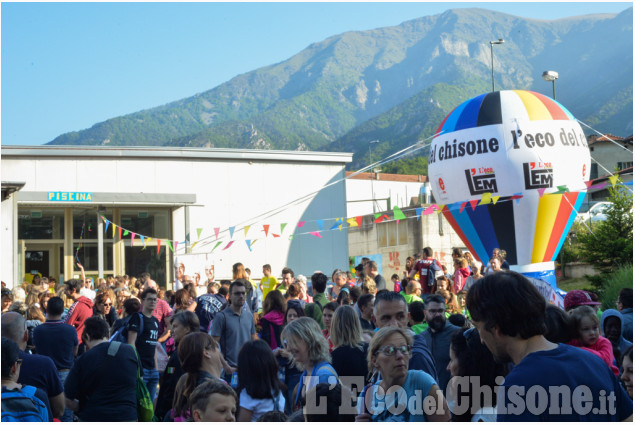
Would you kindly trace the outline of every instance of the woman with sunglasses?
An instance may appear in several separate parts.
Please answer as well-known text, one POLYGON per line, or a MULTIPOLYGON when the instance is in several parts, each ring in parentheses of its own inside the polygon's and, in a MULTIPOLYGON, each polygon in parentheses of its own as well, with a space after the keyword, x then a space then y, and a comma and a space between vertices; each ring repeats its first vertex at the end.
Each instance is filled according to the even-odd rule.
POLYGON ((375 373, 380 373, 381 379, 375 384, 366 386, 358 400, 358 415, 355 421, 394 422, 450 421, 450 412, 446 402, 435 380, 427 373, 417 370, 407 370, 412 351, 413 338, 408 330, 395 327, 384 327, 376 333, 370 343, 368 354, 368 366, 375 373))
POLYGON ((108 324, 111 329, 114 323, 117 318, 116 315, 111 314, 112 306, 112 298, 105 291, 100 293, 96 296, 93 308, 93 316, 97 316, 105 320, 108 324))
POLYGON ((495 362, 493 356, 486 346, 481 343, 480 337, 476 328, 457 330, 452 337, 450 349, 450 361, 447 368, 452 377, 448 385, 447 396, 448 402, 452 407, 453 421, 491 422, 496 420, 496 378, 506 376, 509 371, 507 365, 495 362), (468 402, 463 404, 455 402, 464 400, 468 402), (481 395, 476 399, 477 394, 481 395))

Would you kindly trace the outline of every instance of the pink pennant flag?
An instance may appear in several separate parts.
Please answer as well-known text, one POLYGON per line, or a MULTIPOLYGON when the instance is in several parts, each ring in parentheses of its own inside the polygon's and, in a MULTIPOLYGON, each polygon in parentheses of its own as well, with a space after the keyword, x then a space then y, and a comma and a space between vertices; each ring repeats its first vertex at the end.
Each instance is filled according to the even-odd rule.
POLYGON ((174 252, 176 252, 178 247, 179 242, 178 241, 174 241, 174 252))
POLYGON ((477 199, 475 200, 470 200, 469 202, 471 206, 473 211, 475 211, 476 208, 478 204, 479 200, 477 199))
POLYGON ((297 227, 300 228, 304 226, 305 222, 306 221, 300 221, 302 222, 298 222, 297 227))
POLYGON ((592 184, 592 180, 588 180, 590 181, 586 181, 584 182, 587 188, 589 188, 592 184))
POLYGON ((538 189, 537 190, 539 194, 539 197, 542 198, 546 189, 547 188, 540 188, 538 189))
POLYGON ((160 252, 161 246, 161 239, 157 239, 157 254, 161 253, 160 252))
POLYGON ((266 236, 268 236, 268 232, 270 225, 263 225, 263 231, 264 231, 266 236))
POLYGON ((133 232, 129 232, 131 233, 131 238, 130 245, 133 246, 134 244, 135 235, 137 235, 133 232))
POLYGON ((434 208, 435 207, 431 206, 427 208, 422 212, 422 215, 428 215, 434 212, 434 208))
POLYGON ((462 202, 460 207, 460 211, 458 212, 462 213, 465 208, 467 204, 467 202, 462 202))
POLYGON ((215 227, 214 230, 215 235, 215 239, 218 239, 218 237, 220 229, 219 227, 215 227))
POLYGON ((227 250, 229 248, 233 245, 234 241, 230 241, 224 249, 223 247, 223 250, 227 250))
POLYGON ((319 233, 321 232, 315 231, 313 232, 309 232, 310 234, 315 236, 319 238, 322 238, 321 234, 319 233))

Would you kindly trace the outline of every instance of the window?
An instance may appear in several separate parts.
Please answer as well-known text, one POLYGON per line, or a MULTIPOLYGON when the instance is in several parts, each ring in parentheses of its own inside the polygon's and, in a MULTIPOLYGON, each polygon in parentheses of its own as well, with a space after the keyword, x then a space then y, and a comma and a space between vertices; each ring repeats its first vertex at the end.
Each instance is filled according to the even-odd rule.
POLYGON ((18 239, 34 240, 39 239, 64 239, 64 209, 48 209, 26 208, 20 208, 18 214, 18 239))
POLYGON ((379 247, 386 247, 402 245, 408 245, 408 225, 407 220, 400 220, 399 222, 395 221, 377 224, 377 241, 379 247))
POLYGON ((121 226, 133 232, 154 238, 166 239, 170 238, 170 216, 169 211, 164 209, 160 210, 146 209, 121 209, 121 226))
POLYGON ((591 164, 590 175, 590 180, 596 179, 598 176, 598 167, 597 163, 593 163, 591 164))
POLYGON ((623 170, 629 168, 633 166, 633 162, 632 161, 630 162, 618 162, 618 166, 619 170, 623 170))

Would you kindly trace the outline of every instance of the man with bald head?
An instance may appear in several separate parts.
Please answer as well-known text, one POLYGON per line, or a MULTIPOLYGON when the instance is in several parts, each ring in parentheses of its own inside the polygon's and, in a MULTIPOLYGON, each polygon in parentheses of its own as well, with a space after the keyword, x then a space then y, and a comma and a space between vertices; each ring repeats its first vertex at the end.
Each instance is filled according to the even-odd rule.
MULTIPOLYGON (((172 310, 169 306, 167 302, 159 298, 157 301, 156 307, 152 314, 159 322, 159 337, 158 342, 162 343, 169 338, 170 332, 167 328, 167 320, 172 314, 172 310)), ((148 275, 144 285, 143 290, 150 288, 158 292, 159 288, 158 284, 148 275)))
MULTIPOLYGON (((390 326, 395 326, 403 329, 407 329, 409 315, 406 301, 401 294, 391 291, 379 291, 376 296, 372 318, 376 326, 379 328, 390 326)), ((414 340, 412 354, 409 363, 409 369, 414 370, 420 370, 427 373, 438 382, 437 372, 431 352, 422 334, 416 335, 411 330, 414 340)))
POLYGON ((24 385, 30 385, 43 390, 47 393, 52 413, 55 418, 59 418, 64 414, 65 400, 62 384, 58 376, 56 367, 52 360, 45 356, 29 354, 24 352, 27 344, 28 336, 28 332, 25 318, 17 312, 8 312, 1 315, 1 328, 2 336, 14 341, 19 347, 19 357, 22 361, 19 378, 17 382, 24 385))

